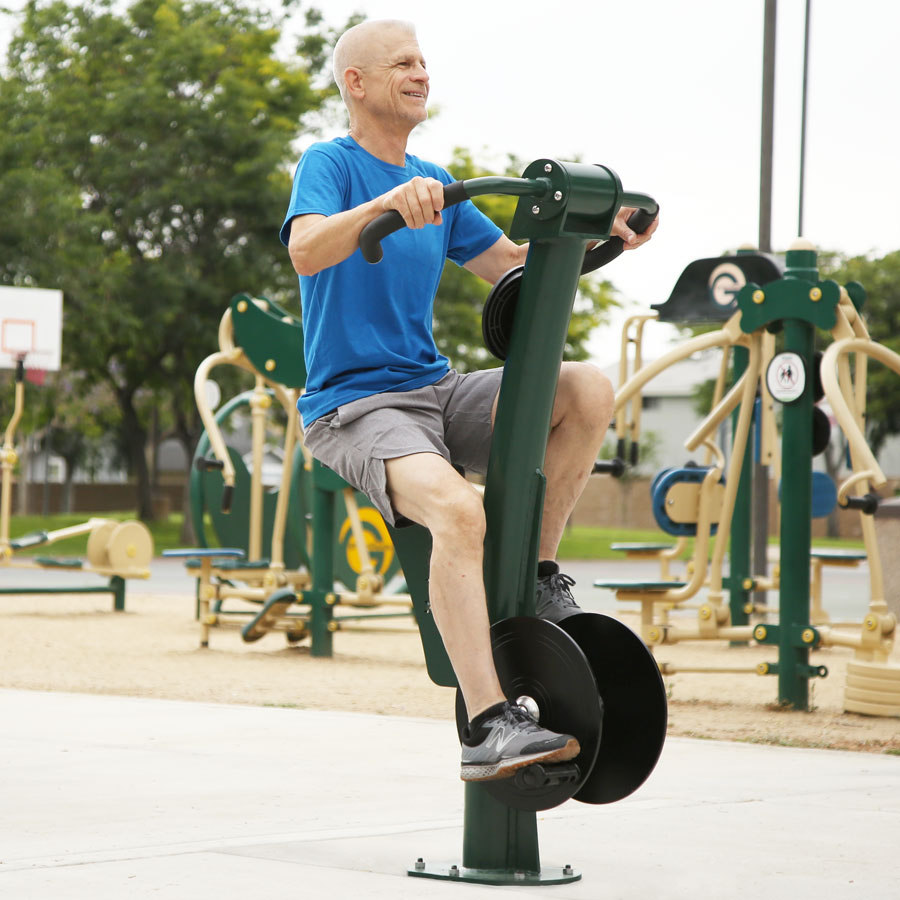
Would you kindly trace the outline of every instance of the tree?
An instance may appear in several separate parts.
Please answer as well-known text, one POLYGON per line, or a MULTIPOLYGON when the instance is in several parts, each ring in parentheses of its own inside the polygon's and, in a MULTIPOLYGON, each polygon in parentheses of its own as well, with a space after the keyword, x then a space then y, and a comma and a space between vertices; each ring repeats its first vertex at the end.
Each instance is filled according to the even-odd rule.
MULTIPOLYGON (((449 262, 445 266, 434 308, 434 334, 439 351, 448 357, 454 367, 463 372, 492 367, 499 364, 484 347, 481 329, 481 314, 489 288, 484 282, 463 268, 449 262)), ((569 330, 565 359, 582 360, 589 358, 586 344, 591 332, 605 321, 610 307, 617 305, 611 283, 591 277, 581 279, 569 330)), ((474 203, 503 230, 508 232, 516 206, 516 197, 485 195, 474 199, 474 203)), ((447 169, 459 180, 499 173, 477 166, 468 150, 457 148, 447 169)), ((511 156, 504 174, 519 176, 525 167, 520 161, 511 156)))
MULTIPOLYGON (((275 234, 290 190, 291 145, 307 117, 321 106, 325 95, 311 87, 315 69, 299 54, 289 63, 275 56, 282 20, 263 8, 237 0, 136 0, 122 12, 114 0, 85 0, 79 5, 31 0, 9 49, 6 72, 0 82, 0 202, 17 212, 0 234, 0 283, 60 288, 65 292, 64 363, 90 383, 108 383, 119 409, 121 430, 139 488, 138 515, 153 516, 145 446, 153 403, 163 396, 172 397, 170 419, 186 438, 198 431, 190 384, 198 361, 215 349, 215 327, 231 295, 243 290, 296 301, 296 278, 275 234)), ((314 10, 306 16, 312 27, 319 24, 314 10)))

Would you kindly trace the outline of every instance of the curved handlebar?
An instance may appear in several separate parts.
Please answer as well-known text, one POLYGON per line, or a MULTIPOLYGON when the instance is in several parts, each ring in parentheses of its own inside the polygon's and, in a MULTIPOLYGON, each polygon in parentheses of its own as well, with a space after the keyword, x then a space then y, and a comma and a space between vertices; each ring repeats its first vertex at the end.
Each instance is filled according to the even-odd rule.
MULTIPOLYGON (((444 187, 444 208, 450 207, 479 194, 493 192, 517 196, 542 196, 547 190, 549 183, 546 179, 532 179, 488 176, 450 183, 444 187)), ((359 236, 360 250, 365 260, 372 264, 380 262, 383 257, 380 241, 404 227, 405 223, 400 213, 389 209, 364 227, 359 236)), ((605 265, 620 255, 625 249, 624 241, 619 237, 615 236, 585 254, 581 274, 587 274, 605 265)), ((628 219, 628 226, 637 233, 643 233, 652 223, 658 211, 657 207, 651 212, 638 208, 628 219)))
MULTIPOLYGON (((581 270, 582 275, 589 273, 607 264, 620 255, 626 249, 622 237, 614 236, 607 241, 594 248, 586 253, 581 270)), ((657 212, 652 213, 638 208, 629 217, 627 221, 628 226, 636 233, 640 234, 646 231, 655 219, 657 212)))
MULTIPOLYGON (((395 210, 391 210, 382 214, 363 228, 359 238, 359 244, 362 255, 366 261, 373 264, 379 262, 383 256, 383 251, 380 245, 382 239, 404 227, 405 223, 400 213, 395 210)), ((456 181, 444 187, 444 208, 457 204, 469 198, 465 181, 456 181)))

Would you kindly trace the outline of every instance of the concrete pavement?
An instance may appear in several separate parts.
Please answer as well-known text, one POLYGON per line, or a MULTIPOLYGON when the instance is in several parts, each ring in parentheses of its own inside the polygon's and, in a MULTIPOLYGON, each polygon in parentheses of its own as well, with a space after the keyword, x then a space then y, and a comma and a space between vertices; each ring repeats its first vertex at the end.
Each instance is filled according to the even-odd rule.
POLYGON ((180 900, 247 898, 480 898, 525 891, 528 896, 665 900, 758 897, 776 900, 808 898, 894 900, 900 888, 900 757, 670 738, 655 772, 636 794, 611 806, 588 806, 573 801, 538 816, 543 864, 572 865, 584 874, 580 883, 540 888, 488 887, 408 878, 405 870, 418 856, 434 862, 461 862, 463 789, 457 777, 458 746, 451 722, 293 709, 248 707, 118 697, 2 690, 0 696, 3 727, 0 748, 0 897, 16 900, 69 900, 115 898, 176 898, 180 900))

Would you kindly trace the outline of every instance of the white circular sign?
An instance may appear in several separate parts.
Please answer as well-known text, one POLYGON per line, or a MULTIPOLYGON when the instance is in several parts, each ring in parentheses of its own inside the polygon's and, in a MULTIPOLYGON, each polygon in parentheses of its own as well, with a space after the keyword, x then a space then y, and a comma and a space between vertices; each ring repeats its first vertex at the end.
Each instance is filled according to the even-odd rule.
POLYGON ((792 352, 783 352, 776 355, 769 364, 766 375, 766 385, 773 398, 783 403, 790 403, 800 398, 805 388, 806 382, 806 369, 803 359, 799 354, 792 352))

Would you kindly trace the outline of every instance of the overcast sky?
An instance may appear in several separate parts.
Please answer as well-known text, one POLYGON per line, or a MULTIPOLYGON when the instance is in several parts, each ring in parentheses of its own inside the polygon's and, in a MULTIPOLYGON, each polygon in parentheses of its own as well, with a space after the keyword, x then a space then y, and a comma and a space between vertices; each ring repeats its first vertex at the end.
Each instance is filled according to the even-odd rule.
MULTIPOLYGON (((611 264, 606 272, 626 301, 638 308, 664 300, 689 261, 757 241, 758 222, 763 0, 572 0, 500 2, 461 0, 446 4, 407 0, 323 0, 318 4, 331 24, 340 25, 356 9, 371 18, 394 17, 414 21, 431 76, 431 106, 440 111, 412 135, 410 151, 445 165, 457 145, 473 150, 477 162, 502 165, 508 153, 528 161, 538 157, 580 158, 614 168, 626 188, 651 194, 661 203, 661 226, 651 243, 611 264)), ((805 236, 819 246, 851 254, 891 252, 900 246, 900 3, 894 0, 812 0, 807 139, 805 236)), ((778 14, 772 239, 775 249, 785 249, 797 234, 804 0, 780 0, 778 14)), ((615 359, 608 330, 593 341, 599 363, 615 359)), ((0 19, 0 38, 10 24, 0 19)))

